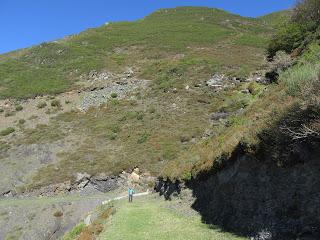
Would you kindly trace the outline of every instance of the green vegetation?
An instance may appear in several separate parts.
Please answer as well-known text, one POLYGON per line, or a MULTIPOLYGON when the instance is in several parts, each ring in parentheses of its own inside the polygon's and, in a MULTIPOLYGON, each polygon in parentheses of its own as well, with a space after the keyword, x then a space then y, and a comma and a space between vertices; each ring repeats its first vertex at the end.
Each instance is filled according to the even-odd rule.
POLYGON ((63 216, 63 212, 59 210, 55 211, 57 212, 54 212, 53 216, 57 218, 62 217, 63 216))
POLYGON ((10 145, 3 141, 0 141, 0 151, 5 151, 9 149, 10 147, 10 145))
POLYGON ((53 124, 50 125, 38 124, 35 129, 24 129, 23 131, 25 135, 25 136, 18 140, 18 142, 27 144, 44 143, 52 142, 57 141, 61 139, 66 136, 66 135, 61 128, 57 128, 57 125, 53 124))
POLYGON ((15 115, 15 112, 9 111, 7 112, 5 112, 5 117, 10 117, 15 115))
MULTIPOLYGON (((201 218, 197 215, 185 216, 183 210, 188 211, 187 207, 182 208, 181 204, 177 209, 167 207, 167 203, 159 199, 158 200, 151 197, 144 198, 135 198, 132 204, 125 201, 116 202, 115 206, 117 210, 115 214, 105 223, 105 231, 101 233, 98 239, 100 240, 127 239, 137 240, 148 239, 153 239, 162 240, 166 239, 189 240, 197 239, 208 240, 235 240, 246 239, 235 236, 229 233, 224 232, 217 228, 208 226, 201 222, 201 218)), ((175 203, 171 203, 173 206, 175 203)))
MULTIPOLYGON (((122 72, 129 66, 133 66, 138 77, 151 80, 147 88, 134 93, 135 100, 118 99, 114 92, 106 104, 98 108, 93 108, 84 113, 75 111, 60 114, 49 121, 48 125, 39 125, 34 129, 22 129, 23 136, 18 138, 15 142, 26 144, 53 143, 67 139, 73 143, 72 147, 58 154, 58 161, 53 164, 41 167, 29 183, 31 187, 38 187, 52 183, 74 180, 75 172, 85 172, 92 174, 103 173, 117 175, 122 171, 137 166, 155 176, 190 179, 202 171, 221 166, 240 145, 253 146, 259 142, 259 136, 269 125, 286 114, 293 105, 303 105, 308 94, 317 102, 319 47, 316 42, 305 47, 303 55, 296 61, 296 65, 288 71, 280 74, 280 79, 269 85, 243 82, 227 86, 217 93, 203 84, 215 73, 224 73, 229 77, 245 77, 252 71, 262 66, 266 42, 273 30, 275 22, 268 24, 270 16, 260 19, 245 18, 214 9, 204 8, 179 8, 160 10, 137 22, 114 23, 84 32, 58 42, 46 44, 26 50, 29 54, 27 57, 22 54, 13 59, 17 61, 23 59, 30 64, 39 59, 44 62, 39 69, 27 68, 31 71, 40 71, 43 67, 53 71, 51 77, 61 73, 60 81, 69 82, 68 89, 81 74, 86 74, 92 70, 100 70, 104 68, 116 73, 122 72)), ((276 52, 274 64, 282 71, 293 64, 289 55, 276 52)), ((57 112, 61 103, 53 97, 48 97, 53 107, 47 113, 57 112)), ((284 41, 296 41, 295 37, 301 37, 299 32, 288 38, 283 34, 284 41)), ((26 97, 37 93, 32 92, 15 93, 17 97, 26 97)), ((5 84, 2 93, 7 94, 10 88, 5 84)), ((297 30, 290 25, 286 31, 297 30)), ((61 91, 50 87, 50 91, 61 91)))
POLYGON ((81 223, 79 224, 73 228, 70 232, 63 237, 62 240, 73 240, 77 239, 77 238, 83 230, 86 227, 84 223, 81 223))
POLYGON ((45 108, 47 105, 47 103, 43 101, 44 102, 40 102, 37 104, 37 108, 40 109, 45 108))
POLYGON ((270 43, 268 49, 268 53, 271 58, 276 54, 276 52, 281 50, 290 53, 294 53, 294 55, 300 55, 310 43, 316 42, 319 43, 320 25, 320 2, 317 0, 304 0, 298 2, 295 7, 291 15, 291 19, 280 28, 270 43))
POLYGON ((289 21, 291 14, 290 10, 286 10, 282 11, 276 12, 258 18, 268 25, 277 28, 281 26, 287 22, 288 21, 289 21))
POLYGON ((26 120, 24 119, 19 119, 18 124, 22 125, 25 124, 26 120))
POLYGON ((52 100, 51 102, 51 106, 54 107, 61 107, 61 104, 59 100, 52 100))
POLYGON ((302 96, 302 95, 307 96, 314 87, 318 84, 319 84, 320 68, 320 64, 314 64, 306 63, 308 64, 297 65, 285 72, 281 75, 280 80, 281 81, 287 86, 287 90, 289 94, 295 96, 299 95, 302 96))
POLYGON ((0 136, 6 136, 16 131, 15 130, 13 127, 9 127, 1 131, 0 132, 0 136))
POLYGON ((16 105, 15 110, 18 111, 22 111, 23 109, 24 108, 20 105, 16 105))
POLYGON ((125 22, 113 23, 94 29, 90 29, 81 33, 56 42, 46 43, 21 51, 1 56, 0 71, 0 98, 26 98, 38 95, 59 93, 78 86, 74 84, 81 75, 85 75, 94 70, 99 71, 106 68, 115 72, 123 71, 125 67, 131 65, 140 70, 141 76, 155 80, 163 78, 162 88, 166 88, 170 83, 168 79, 169 75, 176 75, 175 66, 179 73, 185 72, 182 77, 194 78, 207 77, 215 71, 228 69, 228 73, 236 75, 246 74, 260 65, 264 49, 264 43, 273 30, 258 19, 246 18, 215 9, 203 8, 182 7, 180 8, 160 10, 143 19, 133 22, 125 22), (229 54, 225 54, 226 50, 229 54))
POLYGON ((111 97, 113 98, 117 98, 118 96, 118 94, 116 93, 111 93, 111 97))

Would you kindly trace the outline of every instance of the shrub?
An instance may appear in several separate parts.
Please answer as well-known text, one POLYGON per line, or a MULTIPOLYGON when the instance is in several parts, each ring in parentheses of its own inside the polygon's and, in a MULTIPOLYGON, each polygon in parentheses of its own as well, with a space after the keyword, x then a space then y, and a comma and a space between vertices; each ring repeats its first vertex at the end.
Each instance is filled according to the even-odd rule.
POLYGON ((21 119, 17 122, 21 125, 22 125, 27 121, 25 119, 21 119))
POLYGON ((37 115, 33 115, 29 117, 29 120, 33 120, 39 118, 37 115))
POLYGON ((0 113, 3 113, 4 111, 4 109, 0 108, 0 113))
POLYGON ((16 105, 15 110, 18 111, 22 111, 23 109, 24 108, 20 105, 16 105))
POLYGON ((114 133, 118 133, 122 130, 121 129, 119 126, 115 125, 114 125, 110 127, 110 130, 114 133))
POLYGON ((6 112, 5 114, 5 118, 6 117, 14 116, 16 114, 13 112, 6 112))
POLYGON ((257 83, 253 82, 251 82, 248 87, 249 92, 253 95, 256 95, 259 91, 259 89, 257 85, 259 85, 257 83))
POLYGON ((118 94, 114 92, 112 93, 111 94, 112 99, 113 98, 117 98, 118 96, 118 94))
POLYGON ((301 62, 307 63, 311 63, 315 64, 320 62, 320 47, 319 43, 313 43, 308 46, 308 50, 304 53, 301 59, 301 62))
POLYGON ((54 100, 51 102, 51 106, 54 107, 61 107, 61 104, 59 100, 54 100))
POLYGON ((149 113, 154 114, 156 112, 156 108, 154 107, 150 107, 149 112, 149 113))
POLYGON ((280 81, 285 84, 288 94, 295 96, 299 96, 304 98, 309 99, 313 97, 317 97, 319 88, 320 80, 319 81, 320 75, 320 64, 315 65, 313 64, 306 64, 302 65, 297 65, 289 70, 280 75, 280 81))
POLYGON ((267 50, 269 58, 273 58, 276 54, 279 51, 283 51, 289 54, 290 53, 295 49, 301 46, 302 43, 306 35, 306 31, 297 24, 293 23, 289 23, 285 26, 281 27, 272 39, 269 44, 267 50))
POLYGON ((150 134, 146 132, 144 132, 137 141, 138 144, 141 144, 146 142, 150 134))
POLYGON ((107 135, 107 138, 110 140, 115 140, 117 138, 117 134, 112 132, 112 133, 107 135))
POLYGON ((136 115, 137 120, 143 120, 144 117, 144 113, 142 112, 137 112, 137 117, 136 115))
POLYGON ((59 210, 58 210, 53 214, 55 218, 56 216, 58 218, 63 216, 63 212, 59 210))
POLYGON ((16 131, 15 130, 15 129, 11 127, 9 127, 5 129, 0 132, 0 136, 6 136, 16 131))
POLYGON ((72 102, 69 100, 65 100, 65 104, 70 104, 72 102))
POLYGON ((47 104, 46 102, 40 102, 37 104, 37 108, 40 109, 44 108, 48 105, 47 104))

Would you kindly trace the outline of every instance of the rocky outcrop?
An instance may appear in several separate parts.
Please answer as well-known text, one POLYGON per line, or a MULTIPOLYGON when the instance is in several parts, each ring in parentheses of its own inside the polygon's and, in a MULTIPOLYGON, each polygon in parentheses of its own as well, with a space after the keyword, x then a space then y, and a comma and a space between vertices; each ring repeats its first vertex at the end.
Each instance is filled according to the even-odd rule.
POLYGON ((177 180, 176 181, 172 181, 169 179, 160 178, 156 181, 155 185, 154 190, 159 193, 159 195, 164 197, 167 200, 171 200, 171 198, 180 194, 183 187, 181 182, 177 180))

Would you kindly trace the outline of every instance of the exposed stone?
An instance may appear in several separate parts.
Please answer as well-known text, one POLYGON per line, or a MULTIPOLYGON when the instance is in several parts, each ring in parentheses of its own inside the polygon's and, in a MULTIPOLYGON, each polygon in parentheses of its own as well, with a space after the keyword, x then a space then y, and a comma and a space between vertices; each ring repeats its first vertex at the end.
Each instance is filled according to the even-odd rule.
POLYGON ((95 189, 101 192, 108 192, 117 188, 122 184, 124 184, 124 181, 121 181, 121 178, 113 176, 105 177, 101 177, 95 177, 91 178, 90 183, 95 189))
POLYGON ((223 84, 222 84, 225 79, 225 76, 224 75, 216 74, 212 76, 212 78, 207 81, 206 80, 206 85, 213 88, 219 88, 223 87, 223 84))
POLYGON ((251 92, 247 89, 243 89, 242 91, 241 89, 241 93, 248 94, 251 92))
POLYGON ((91 214, 89 214, 89 216, 88 214, 84 220, 84 224, 87 226, 88 226, 92 223, 91 218, 91 214))
POLYGON ((91 178, 91 175, 90 175, 86 173, 77 173, 76 178, 76 183, 78 183, 82 182, 91 178))
POLYGON ((227 118, 230 114, 226 112, 213 112, 215 113, 211 113, 210 118, 210 120, 215 121, 216 121, 227 118))
POLYGON ((140 169, 137 167, 133 169, 133 172, 137 174, 140 174, 140 169))
POLYGON ((77 189, 82 189, 86 187, 89 182, 88 178, 87 180, 85 180, 80 183, 79 183, 77 187, 79 188, 77 189))
POLYGON ((132 172, 130 176, 130 180, 132 180, 134 182, 139 182, 140 178, 140 177, 137 173, 133 172, 132 172))

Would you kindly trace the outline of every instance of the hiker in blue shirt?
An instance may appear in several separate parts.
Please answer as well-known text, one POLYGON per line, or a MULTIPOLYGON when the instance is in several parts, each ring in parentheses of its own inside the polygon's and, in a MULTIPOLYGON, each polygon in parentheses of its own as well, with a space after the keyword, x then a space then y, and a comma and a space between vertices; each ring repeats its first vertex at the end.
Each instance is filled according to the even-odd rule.
POLYGON ((129 187, 128 192, 129 198, 129 202, 132 202, 133 198, 133 194, 135 193, 134 189, 131 187, 129 187))

